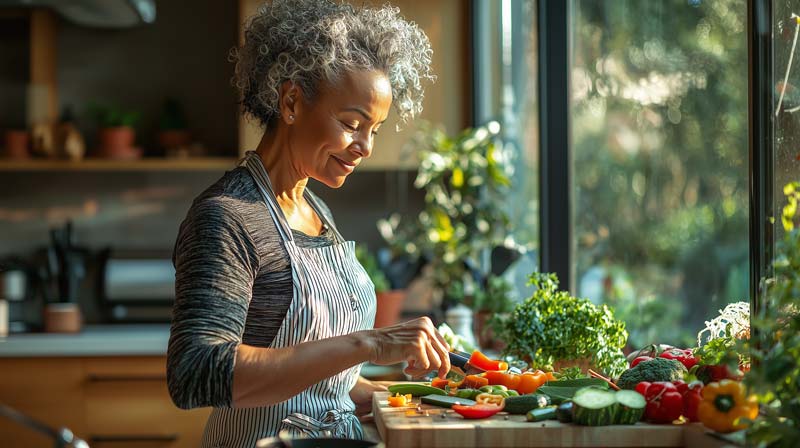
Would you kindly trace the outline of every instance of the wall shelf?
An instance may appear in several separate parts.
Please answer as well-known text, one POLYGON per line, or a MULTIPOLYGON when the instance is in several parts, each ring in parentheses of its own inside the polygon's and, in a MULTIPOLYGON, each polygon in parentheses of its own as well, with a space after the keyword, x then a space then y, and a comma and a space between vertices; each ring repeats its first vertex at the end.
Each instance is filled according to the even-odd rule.
POLYGON ((22 160, 0 159, 0 172, 91 171, 101 172, 106 171, 222 171, 234 168, 237 162, 237 158, 223 157, 204 157, 202 158, 171 159, 161 158, 147 158, 132 160, 87 159, 80 161, 38 159, 22 160))

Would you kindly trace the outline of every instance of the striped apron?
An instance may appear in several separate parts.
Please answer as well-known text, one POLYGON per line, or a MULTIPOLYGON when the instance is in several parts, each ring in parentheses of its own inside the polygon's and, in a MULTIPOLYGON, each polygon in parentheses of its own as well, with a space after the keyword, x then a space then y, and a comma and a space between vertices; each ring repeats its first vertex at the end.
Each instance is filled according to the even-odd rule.
MULTIPOLYGON (((287 221, 277 202, 267 173, 258 155, 249 151, 242 163, 253 176, 279 232, 289 257, 292 272, 293 298, 283 322, 269 348, 287 347, 311 341, 334 337, 372 328, 374 321, 376 302, 374 286, 364 269, 355 257, 355 242, 344 240, 336 228, 329 222, 311 194, 306 193, 305 198, 321 219, 334 232, 334 245, 315 248, 297 247, 287 221)), ((284 431, 293 436, 362 438, 361 425, 354 413, 355 405, 349 395, 359 376, 361 368, 359 364, 311 386, 288 400, 271 406, 239 409, 214 408, 207 423, 202 442, 202 447, 254 447, 258 439, 275 436, 284 431)), ((323 358, 320 363, 328 362, 323 358)))

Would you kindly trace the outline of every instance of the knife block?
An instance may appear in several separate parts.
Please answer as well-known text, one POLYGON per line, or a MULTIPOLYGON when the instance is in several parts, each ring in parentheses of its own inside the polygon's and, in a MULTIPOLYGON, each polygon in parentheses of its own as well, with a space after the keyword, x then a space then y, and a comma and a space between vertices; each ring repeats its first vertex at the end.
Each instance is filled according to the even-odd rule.
POLYGON ((44 308, 44 331, 50 333, 77 333, 81 331, 82 323, 82 315, 78 304, 74 303, 49 303, 44 308))

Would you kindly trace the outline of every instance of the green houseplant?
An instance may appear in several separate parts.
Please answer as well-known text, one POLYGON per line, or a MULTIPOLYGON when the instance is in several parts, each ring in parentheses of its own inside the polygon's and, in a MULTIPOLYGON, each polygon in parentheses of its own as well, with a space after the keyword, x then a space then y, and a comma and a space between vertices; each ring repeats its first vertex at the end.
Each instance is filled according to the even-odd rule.
POLYGON ((100 157, 118 159, 131 159, 141 157, 141 149, 134 146, 135 138, 135 131, 134 126, 138 123, 140 116, 139 112, 126 110, 116 106, 92 103, 88 104, 88 113, 95 120, 98 131, 98 148, 97 152, 100 157))
POLYGON ((510 297, 495 278, 503 272, 491 265, 492 252, 514 246, 509 230, 509 218, 503 206, 510 187, 511 165, 508 154, 499 138, 500 126, 498 122, 491 122, 484 126, 467 129, 453 139, 440 128, 424 123, 409 144, 416 150, 420 161, 414 186, 425 191, 425 208, 412 220, 403 220, 398 213, 377 223, 381 234, 397 252, 424 258, 427 262, 435 291, 444 301, 444 307, 458 303, 464 303, 476 311, 501 312, 510 308, 510 297), (504 291, 502 295, 488 296, 493 281, 493 291, 504 291))
POLYGON ((612 376, 618 375, 628 367, 622 351, 628 336, 624 322, 617 320, 606 305, 595 305, 588 300, 574 297, 567 292, 558 290, 558 280, 555 274, 532 273, 529 283, 536 288, 531 297, 518 304, 508 317, 500 318, 497 326, 500 338, 507 344, 503 353, 523 360, 535 368, 549 367, 559 361, 581 362, 586 359, 595 367, 612 376))

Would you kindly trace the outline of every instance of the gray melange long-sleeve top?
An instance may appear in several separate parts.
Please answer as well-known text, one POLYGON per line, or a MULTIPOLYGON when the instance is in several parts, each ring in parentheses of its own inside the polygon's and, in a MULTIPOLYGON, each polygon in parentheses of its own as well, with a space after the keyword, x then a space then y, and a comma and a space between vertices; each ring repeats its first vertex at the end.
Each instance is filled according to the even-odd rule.
MULTIPOLYGON (((228 407, 232 405, 233 370, 236 350, 240 343, 261 347, 269 347, 284 319, 293 296, 291 266, 277 228, 251 175, 245 168, 239 167, 229 172, 195 199, 180 228, 174 250, 173 261, 176 271, 175 298, 167 360, 167 380, 170 395, 177 406, 186 409, 205 406, 228 407)), ((300 247, 317 247, 333 244, 333 232, 326 227, 320 236, 311 236, 293 230, 295 240, 300 247)), ((328 221, 334 223, 330 211, 320 199, 315 197, 328 221)))

